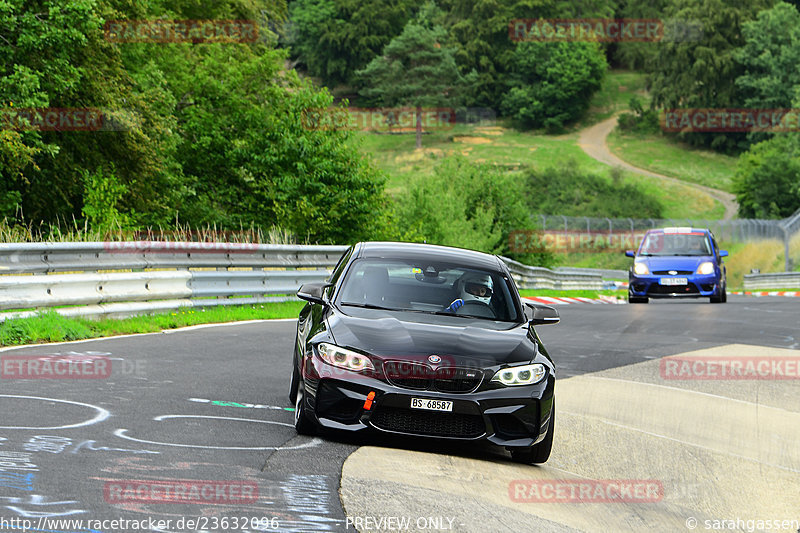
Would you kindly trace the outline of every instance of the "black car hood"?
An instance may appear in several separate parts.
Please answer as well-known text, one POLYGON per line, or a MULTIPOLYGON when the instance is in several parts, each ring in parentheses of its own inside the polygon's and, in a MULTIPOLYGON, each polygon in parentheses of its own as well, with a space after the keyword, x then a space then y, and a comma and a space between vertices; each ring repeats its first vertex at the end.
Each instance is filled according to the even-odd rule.
POLYGON ((363 310, 356 310, 352 316, 336 310, 330 314, 328 321, 333 341, 339 346, 356 349, 384 359, 400 358, 417 360, 435 354, 447 359, 451 358, 457 363, 469 361, 480 361, 484 366, 533 360, 538 347, 528 334, 527 324, 500 323, 491 321, 406 312, 386 312, 370 310, 367 316, 358 316, 363 310))

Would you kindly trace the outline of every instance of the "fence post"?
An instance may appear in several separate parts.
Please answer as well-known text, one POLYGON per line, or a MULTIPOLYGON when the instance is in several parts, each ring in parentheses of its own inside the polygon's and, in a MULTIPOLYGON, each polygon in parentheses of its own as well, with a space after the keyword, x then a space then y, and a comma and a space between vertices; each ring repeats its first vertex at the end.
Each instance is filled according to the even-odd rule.
POLYGON ((791 263, 790 259, 789 250, 789 237, 788 228, 784 227, 783 226, 784 240, 785 267, 785 272, 790 272, 791 263))

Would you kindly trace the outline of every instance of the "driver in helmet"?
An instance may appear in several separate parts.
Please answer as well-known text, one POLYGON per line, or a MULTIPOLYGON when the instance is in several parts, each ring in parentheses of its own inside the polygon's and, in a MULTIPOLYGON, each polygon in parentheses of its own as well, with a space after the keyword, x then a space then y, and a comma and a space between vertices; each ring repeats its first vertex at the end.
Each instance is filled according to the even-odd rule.
POLYGON ((467 302, 476 301, 489 305, 492 294, 492 280, 490 275, 478 273, 466 273, 457 280, 456 287, 460 297, 456 299, 444 310, 454 312, 461 307, 467 302))

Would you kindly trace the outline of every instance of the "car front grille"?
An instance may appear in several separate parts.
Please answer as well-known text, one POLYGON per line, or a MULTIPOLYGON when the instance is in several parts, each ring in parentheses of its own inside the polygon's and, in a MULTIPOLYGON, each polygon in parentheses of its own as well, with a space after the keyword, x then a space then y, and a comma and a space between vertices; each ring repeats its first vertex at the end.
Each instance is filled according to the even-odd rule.
POLYGON ((381 407, 374 412, 371 418, 372 425, 379 429, 409 434, 458 438, 477 438, 485 433, 485 427, 482 416, 476 415, 470 415, 455 413, 425 412, 393 407, 381 407))
POLYGON ((384 372, 389 383, 402 388, 417 390, 432 390, 451 393, 466 393, 474 391, 482 381, 483 373, 480 369, 445 366, 435 370, 427 365, 401 361, 389 361, 384 363, 384 372))
POLYGON ((653 283, 648 290, 648 294, 699 294, 698 288, 695 284, 691 283, 687 285, 662 285, 653 283))
POLYGON ((680 270, 674 271, 664 270, 660 270, 658 271, 653 271, 652 274, 655 275, 689 275, 694 274, 694 271, 688 270, 680 270), (674 274, 672 273, 675 272, 674 274))

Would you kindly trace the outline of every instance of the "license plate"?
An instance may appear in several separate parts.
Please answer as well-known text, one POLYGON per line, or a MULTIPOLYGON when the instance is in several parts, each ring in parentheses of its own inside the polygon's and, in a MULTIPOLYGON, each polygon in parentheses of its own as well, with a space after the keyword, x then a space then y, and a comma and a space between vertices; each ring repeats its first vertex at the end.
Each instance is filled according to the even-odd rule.
POLYGON ((411 408, 438 411, 444 411, 451 412, 453 408, 453 401, 449 401, 417 398, 411 398, 411 408))
POLYGON ((688 285, 688 279, 686 278, 660 278, 660 285, 688 285))

